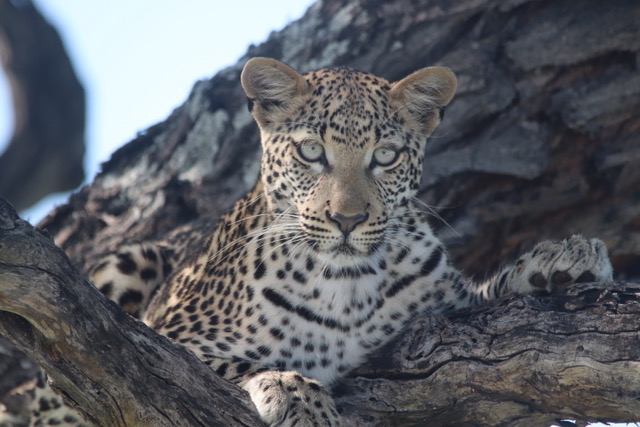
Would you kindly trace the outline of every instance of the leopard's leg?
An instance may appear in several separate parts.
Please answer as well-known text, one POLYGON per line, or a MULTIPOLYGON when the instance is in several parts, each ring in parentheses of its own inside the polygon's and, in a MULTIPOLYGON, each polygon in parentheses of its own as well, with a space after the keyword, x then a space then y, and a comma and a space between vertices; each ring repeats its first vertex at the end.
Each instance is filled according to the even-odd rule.
POLYGON ((450 261, 443 256, 436 257, 438 266, 432 269, 430 276, 426 277, 428 295, 438 295, 438 303, 430 305, 429 312, 449 312, 471 306, 476 306, 510 293, 531 294, 546 292, 553 293, 572 283, 607 281, 612 280, 612 268, 606 247, 600 239, 589 239, 575 235, 562 241, 543 241, 517 259, 515 263, 509 264, 488 280, 481 282, 475 282, 465 277, 453 267, 450 261))
POLYGON ((284 427, 291 426, 342 426, 341 420, 332 397, 328 390, 319 381, 303 376, 299 372, 289 371, 282 371, 270 366, 238 358, 228 359, 204 353, 198 348, 191 348, 197 357, 222 377, 247 391, 261 418, 267 425, 284 427))
POLYGON ((510 292, 522 294, 528 294, 542 292, 554 292, 571 283, 612 281, 612 268, 606 247, 602 241, 594 238, 588 239, 579 235, 575 235, 562 241, 545 241, 538 244, 530 251, 521 256, 516 262, 505 267, 492 279, 478 286, 477 291, 486 301, 510 292))
MULTIPOLYGON (((91 282, 104 294, 122 307, 126 312, 135 317, 140 317, 154 292, 171 271, 171 266, 161 247, 153 244, 143 243, 125 245, 115 252, 106 256, 91 270, 90 277, 91 282)), ((77 426, 86 426, 91 425, 80 412, 65 403, 61 396, 51 388, 46 374, 43 370, 37 379, 35 389, 35 396, 30 405, 31 418, 30 425, 35 426, 54 425, 77 426)))
POLYGON ((90 272, 90 280, 103 294, 121 306, 126 312, 135 317, 140 318, 154 293, 158 287, 171 272, 172 266, 162 247, 154 244, 142 243, 125 245, 114 252, 104 257, 90 272))
POLYGON ((270 367, 240 359, 227 359, 199 354, 196 348, 195 354, 209 366, 226 379, 236 384, 248 392, 262 419, 267 425, 283 427, 294 426, 342 426, 341 420, 332 397, 329 392, 319 381, 305 377, 294 371, 280 371, 270 367))
POLYGON ((250 394, 250 396, 264 422, 271 426, 291 427, 296 426, 341 426, 341 419, 337 411, 333 400, 329 393, 320 382, 303 376, 296 372, 290 371, 275 371, 271 370, 257 374, 240 385, 250 394))

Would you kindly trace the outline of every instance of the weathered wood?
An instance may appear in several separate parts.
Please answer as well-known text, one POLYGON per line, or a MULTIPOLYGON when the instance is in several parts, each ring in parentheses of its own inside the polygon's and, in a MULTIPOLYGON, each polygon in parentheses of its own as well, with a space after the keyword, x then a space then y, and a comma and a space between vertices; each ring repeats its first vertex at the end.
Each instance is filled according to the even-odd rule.
POLYGON ((255 426, 261 424, 247 394, 218 376, 186 349, 125 314, 119 307, 102 296, 78 271, 49 237, 18 218, 8 203, 0 198, 0 332, 20 349, 37 360, 50 373, 56 387, 74 402, 100 426, 183 426, 236 425, 255 426))
POLYGON ((344 396, 337 401, 346 411, 349 426, 390 425, 442 425, 539 426, 550 425, 563 418, 583 422, 599 420, 637 422, 640 418, 640 336, 637 327, 640 316, 640 284, 626 283, 603 284, 580 284, 567 289, 567 294, 547 297, 511 297, 486 307, 458 314, 450 318, 430 317, 416 321, 398 343, 377 355, 370 365, 359 370, 344 386, 344 396))

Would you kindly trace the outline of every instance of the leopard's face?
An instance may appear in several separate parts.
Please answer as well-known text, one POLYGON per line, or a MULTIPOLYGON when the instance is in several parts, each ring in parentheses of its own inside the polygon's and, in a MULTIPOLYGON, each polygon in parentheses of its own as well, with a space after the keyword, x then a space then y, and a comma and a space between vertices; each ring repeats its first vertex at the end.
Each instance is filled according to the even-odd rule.
MULTIPOLYGON (((375 255, 388 243, 394 244, 394 230, 408 213, 409 202, 418 189, 422 170, 423 154, 428 134, 439 123, 440 111, 432 104, 426 133, 424 120, 417 120, 410 101, 394 92, 395 85, 374 76, 345 68, 320 70, 301 76, 288 68, 284 77, 292 76, 295 87, 284 99, 276 99, 275 93, 254 93, 252 89, 264 82, 250 81, 243 73, 243 84, 254 104, 252 111, 260 126, 263 149, 261 172, 265 195, 275 218, 272 229, 287 239, 297 251, 314 254, 328 266, 347 267, 361 267, 376 259, 375 255)), ((267 74, 277 69, 271 64, 262 64, 267 74)), ((280 84, 282 75, 270 75, 273 81, 280 84)))
POLYGON ((390 236, 394 218, 416 192, 419 182, 425 138, 421 135, 414 135, 404 129, 388 98, 389 84, 377 79, 363 80, 366 75, 343 69, 312 73, 306 78, 313 89, 297 117, 263 128, 263 150, 262 177, 272 210, 282 213, 281 223, 296 223, 292 229, 301 244, 299 248, 308 248, 328 263, 341 266, 359 265, 364 258, 370 258, 390 236))

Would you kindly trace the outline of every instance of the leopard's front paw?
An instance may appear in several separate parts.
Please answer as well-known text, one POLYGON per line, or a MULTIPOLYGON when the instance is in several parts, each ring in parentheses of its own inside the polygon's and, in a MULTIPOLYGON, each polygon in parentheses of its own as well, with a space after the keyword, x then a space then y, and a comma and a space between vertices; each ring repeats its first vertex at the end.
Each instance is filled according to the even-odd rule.
POLYGON ((528 252, 518 259, 513 268, 508 274, 507 281, 512 291, 524 294, 544 291, 553 292, 570 283, 607 281, 612 280, 612 268, 606 247, 600 239, 588 239, 578 235, 574 235, 570 238, 560 241, 545 241, 536 245, 532 251, 528 252))
POLYGON ((318 381, 304 377, 297 372, 267 371, 254 376, 243 384, 242 388, 248 391, 263 420, 270 426, 337 426, 341 425, 340 417, 335 407, 333 400, 329 394, 318 381))

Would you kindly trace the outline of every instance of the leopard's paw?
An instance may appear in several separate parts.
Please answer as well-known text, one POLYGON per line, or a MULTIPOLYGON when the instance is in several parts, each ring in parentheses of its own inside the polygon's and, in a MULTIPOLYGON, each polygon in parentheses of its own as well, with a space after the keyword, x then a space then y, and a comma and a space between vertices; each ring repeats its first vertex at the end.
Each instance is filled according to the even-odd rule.
POLYGON ((606 247, 600 239, 588 239, 578 235, 575 235, 567 239, 560 241, 545 241, 536 245, 532 251, 526 253, 518 259, 512 268, 507 274, 506 281, 512 291, 523 294, 534 293, 544 291, 553 293, 570 283, 612 281, 612 268, 606 247))
POLYGON ((333 400, 329 394, 318 381, 304 377, 296 372, 267 371, 258 374, 246 381, 242 386, 249 394, 263 420, 270 426, 337 426, 341 425, 340 417, 335 407, 333 400))

